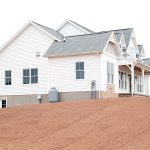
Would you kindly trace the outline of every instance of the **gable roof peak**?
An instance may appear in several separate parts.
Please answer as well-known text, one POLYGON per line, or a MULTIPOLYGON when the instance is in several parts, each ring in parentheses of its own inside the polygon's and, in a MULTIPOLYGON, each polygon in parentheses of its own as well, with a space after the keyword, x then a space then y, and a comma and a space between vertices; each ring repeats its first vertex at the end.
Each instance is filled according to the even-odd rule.
POLYGON ((67 19, 61 24, 63 25, 61 25, 55 30, 59 31, 68 21, 71 25, 72 23, 75 27, 76 26, 81 29, 87 33, 93 33, 95 32, 91 30, 73 21, 69 19, 67 19))

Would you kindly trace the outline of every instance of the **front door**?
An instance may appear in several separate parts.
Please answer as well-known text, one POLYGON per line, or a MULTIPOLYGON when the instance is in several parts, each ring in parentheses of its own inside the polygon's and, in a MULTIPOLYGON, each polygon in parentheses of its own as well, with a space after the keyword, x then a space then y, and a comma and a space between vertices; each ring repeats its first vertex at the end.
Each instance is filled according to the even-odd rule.
POLYGON ((7 106, 7 102, 6 98, 0 98, 0 108, 6 108, 7 106))

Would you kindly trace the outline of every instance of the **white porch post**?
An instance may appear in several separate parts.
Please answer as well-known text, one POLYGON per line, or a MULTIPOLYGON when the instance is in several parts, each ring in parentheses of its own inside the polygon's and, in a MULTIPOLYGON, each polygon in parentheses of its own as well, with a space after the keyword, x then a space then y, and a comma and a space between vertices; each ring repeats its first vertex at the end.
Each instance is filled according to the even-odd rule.
POLYGON ((143 95, 145 91, 144 88, 144 81, 145 83, 144 74, 145 70, 146 69, 142 68, 142 91, 143 95))
POLYGON ((131 84, 132 91, 131 89, 132 95, 133 98, 134 94, 134 65, 131 65, 131 82, 132 86, 131 84))

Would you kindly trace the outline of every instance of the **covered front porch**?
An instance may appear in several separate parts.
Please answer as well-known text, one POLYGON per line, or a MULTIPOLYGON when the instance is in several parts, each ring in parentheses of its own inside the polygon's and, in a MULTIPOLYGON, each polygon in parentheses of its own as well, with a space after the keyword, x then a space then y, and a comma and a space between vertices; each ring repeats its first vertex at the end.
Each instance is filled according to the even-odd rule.
POLYGON ((119 95, 126 96, 132 96, 132 97, 136 95, 147 96, 149 96, 149 84, 148 86, 149 81, 150 71, 150 67, 146 65, 141 61, 134 61, 134 62, 123 60, 119 60, 119 95))

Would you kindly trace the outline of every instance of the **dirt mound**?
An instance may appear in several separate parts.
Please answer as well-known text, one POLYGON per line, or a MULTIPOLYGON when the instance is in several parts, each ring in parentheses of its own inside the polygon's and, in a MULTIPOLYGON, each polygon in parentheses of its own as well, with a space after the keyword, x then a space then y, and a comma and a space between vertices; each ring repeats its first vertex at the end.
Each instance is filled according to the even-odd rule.
POLYGON ((128 98, 113 99, 99 100, 95 100, 72 102, 65 102, 36 105, 23 106, 11 108, 3 109, 0 110, 0 150, 62 150, 129 150, 150 150, 150 98, 139 97, 134 99, 128 98))

